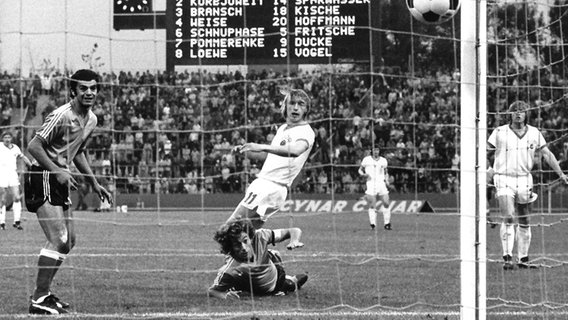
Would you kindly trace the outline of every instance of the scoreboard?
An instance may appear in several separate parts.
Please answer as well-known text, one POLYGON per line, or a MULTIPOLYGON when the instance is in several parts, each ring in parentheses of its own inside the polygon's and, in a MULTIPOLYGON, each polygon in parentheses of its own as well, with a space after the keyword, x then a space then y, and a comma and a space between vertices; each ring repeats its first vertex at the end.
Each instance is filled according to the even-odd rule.
POLYGON ((166 62, 169 69, 178 66, 188 65, 283 64, 308 64, 370 61, 369 42, 370 27, 369 14, 372 0, 174 0, 167 2, 166 15, 166 62))

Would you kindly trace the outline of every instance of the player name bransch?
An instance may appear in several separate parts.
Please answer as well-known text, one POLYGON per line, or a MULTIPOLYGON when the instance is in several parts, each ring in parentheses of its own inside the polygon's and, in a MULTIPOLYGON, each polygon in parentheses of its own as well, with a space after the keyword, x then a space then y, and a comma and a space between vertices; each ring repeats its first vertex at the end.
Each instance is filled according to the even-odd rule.
POLYGON ((225 27, 227 28, 194 28, 190 29, 190 37, 195 38, 217 38, 224 37, 228 38, 237 37, 264 37, 264 27, 238 28, 225 27))
POLYGON ((243 16, 243 7, 190 7, 190 16, 194 17, 197 16, 210 16, 221 17, 228 16, 232 17, 237 16, 243 16))
POLYGON ((313 25, 322 26, 326 26, 335 25, 340 26, 351 25, 355 25, 356 21, 355 16, 302 16, 298 17, 298 16, 294 18, 294 22, 296 26, 309 26, 313 25))
POLYGON ((264 4, 264 0, 190 0, 190 5, 195 6, 219 6, 223 7, 232 6, 254 6, 258 5, 262 6, 264 4))

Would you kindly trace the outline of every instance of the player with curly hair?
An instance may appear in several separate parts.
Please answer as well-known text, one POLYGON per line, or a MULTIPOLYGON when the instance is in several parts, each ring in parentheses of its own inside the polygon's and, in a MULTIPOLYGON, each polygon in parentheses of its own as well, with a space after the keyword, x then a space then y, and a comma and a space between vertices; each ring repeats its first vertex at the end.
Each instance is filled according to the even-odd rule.
POLYGON ((230 298, 239 299, 242 292, 247 292, 253 295, 281 295, 289 293, 301 288, 308 279, 307 273, 290 276, 285 273, 280 256, 277 251, 269 249, 268 246, 290 239, 286 249, 290 250, 304 246, 300 241, 302 231, 298 228, 292 228, 269 230, 271 229, 255 229, 249 219, 237 219, 221 226, 216 232, 214 236, 215 241, 220 245, 220 252, 228 256, 225 264, 221 267, 213 284, 208 291, 209 296, 224 299, 230 298))

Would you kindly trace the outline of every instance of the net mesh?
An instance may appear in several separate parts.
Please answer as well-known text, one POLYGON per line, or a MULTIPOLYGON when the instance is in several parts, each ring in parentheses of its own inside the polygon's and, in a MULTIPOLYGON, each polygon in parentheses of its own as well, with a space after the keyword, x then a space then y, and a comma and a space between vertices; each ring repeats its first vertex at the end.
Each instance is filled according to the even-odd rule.
MULTIPOLYGON (((459 187, 459 19, 431 27, 412 21, 403 2, 381 1, 368 26, 373 44, 366 63, 308 66, 282 65, 253 68, 242 66, 198 66, 169 72, 164 70, 164 37, 160 30, 132 31, 93 31, 87 24, 76 21, 80 14, 68 4, 55 8, 64 13, 64 31, 30 31, 31 1, 21 1, 19 8, 1 8, 22 18, 0 32, 3 42, 20 60, 5 59, 0 91, 3 110, 3 129, 12 130, 23 151, 49 111, 69 100, 68 78, 77 68, 92 68, 102 73, 103 86, 94 110, 99 122, 88 149, 91 165, 100 182, 114 193, 115 204, 100 204, 84 185, 86 211, 79 204, 79 193, 73 194, 79 243, 56 276, 53 287, 61 298, 70 301, 77 317, 140 318, 338 318, 459 318, 459 215, 456 211, 459 187), (316 134, 315 146, 304 169, 291 188, 288 206, 268 221, 267 228, 302 227, 305 248, 289 252, 280 246, 287 274, 308 272, 309 280, 304 289, 285 297, 254 297, 244 294, 240 301, 218 301, 205 295, 224 259, 211 235, 227 218, 262 165, 261 159, 247 159, 230 151, 233 146, 247 142, 269 143, 278 125, 285 121, 278 111, 282 85, 306 90, 313 98, 309 121, 316 134), (376 146, 389 161, 394 231, 370 230, 364 204, 359 199, 366 187, 357 172, 361 159, 376 146), (425 214, 408 213, 412 201, 430 200, 437 211, 425 214), (38 44, 47 41, 60 48, 43 56, 38 44), (150 57, 140 54, 138 64, 132 52, 147 52, 150 57)), ((566 7, 563 3, 502 1, 489 4, 488 123, 490 130, 507 119, 503 114, 510 101, 525 99, 533 102, 530 121, 542 131, 564 169, 567 163, 564 45, 566 7)), ((544 164, 535 172, 540 194, 534 210, 532 256, 546 267, 519 275, 502 272, 498 233, 488 232, 488 308, 492 319, 525 317, 560 319, 566 316, 566 252, 561 231, 566 217, 564 187, 553 184, 556 175, 544 164)), ((4 293, 0 316, 6 319, 27 312, 27 298, 34 290, 37 253, 45 240, 33 214, 24 212, 24 231, 2 241, 3 273, 4 293)), ((112 7, 103 8, 100 21, 112 20, 112 7)))
MULTIPOLYGON (((489 7, 488 24, 488 49, 488 128, 494 128, 509 121, 509 116, 504 114, 510 103, 517 100, 530 101, 531 107, 528 118, 529 123, 541 130, 547 142, 547 146, 556 156, 563 171, 567 169, 566 139, 566 103, 565 99, 566 89, 564 78, 566 68, 565 59, 565 25, 566 5, 559 2, 506 2, 492 2, 489 7)), ((494 274, 488 273, 488 288, 488 309, 500 310, 504 307, 522 308, 539 312, 544 318, 551 317, 555 310, 565 310, 566 306, 563 302, 563 289, 557 286, 556 281, 559 272, 563 272, 566 256, 561 247, 557 246, 556 233, 565 219, 566 205, 566 187, 558 183, 558 176, 543 159, 538 159, 533 174, 537 193, 539 197, 533 206, 530 223, 533 234, 530 256, 543 267, 540 272, 514 277, 504 272, 494 274), (537 288, 538 293, 526 287, 526 283, 532 283, 533 288, 537 288)), ((490 232, 488 237, 499 238, 490 232)), ((495 255, 495 259, 499 260, 501 256, 495 255)), ((500 252, 496 246, 496 253, 500 252)))

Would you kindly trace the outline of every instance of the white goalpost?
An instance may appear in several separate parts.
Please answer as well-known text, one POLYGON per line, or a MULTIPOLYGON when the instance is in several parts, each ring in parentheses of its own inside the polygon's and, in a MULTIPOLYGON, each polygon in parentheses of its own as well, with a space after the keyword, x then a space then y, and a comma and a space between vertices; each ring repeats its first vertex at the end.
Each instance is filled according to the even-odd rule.
POLYGON ((485 195, 486 183, 486 134, 487 130, 486 123, 487 102, 486 97, 486 81, 487 37, 486 2, 476 0, 464 1, 461 5, 461 65, 460 69, 461 79, 461 150, 460 179, 461 183, 459 203, 460 220, 461 302, 460 319, 465 320, 486 319, 486 265, 487 261, 486 250, 486 199, 485 195))

